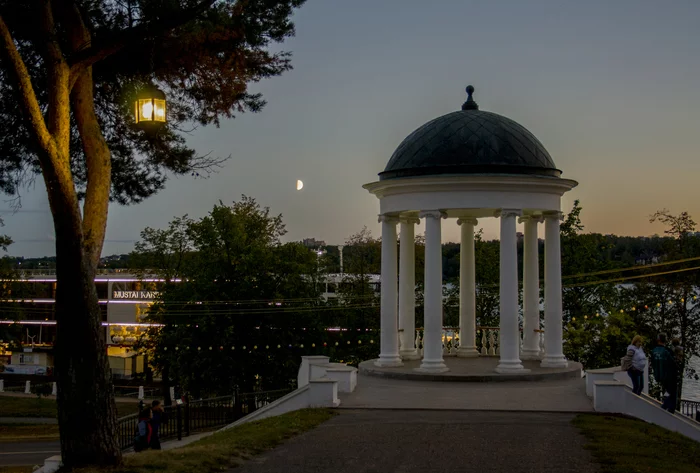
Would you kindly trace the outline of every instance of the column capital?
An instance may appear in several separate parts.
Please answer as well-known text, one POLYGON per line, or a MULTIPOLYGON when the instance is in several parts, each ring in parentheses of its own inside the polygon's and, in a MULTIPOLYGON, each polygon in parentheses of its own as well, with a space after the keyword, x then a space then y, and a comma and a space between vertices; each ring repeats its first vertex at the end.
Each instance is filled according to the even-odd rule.
POLYGON ((526 216, 519 217, 518 222, 521 223, 530 222, 541 223, 545 220, 544 219, 542 215, 524 215, 526 216))
POLYGON ((417 217, 399 217, 399 219, 400 223, 405 224, 419 224, 421 220, 417 217))
POLYGON ((461 217, 457 220, 457 224, 460 226, 463 224, 473 225, 474 226, 478 224, 478 220, 476 218, 470 217, 461 217))
POLYGON ((419 213, 419 218, 429 218, 427 217, 438 219, 446 219, 448 215, 444 212, 439 210, 424 210, 419 213))
POLYGON ((494 216, 498 218, 499 217, 503 218, 506 217, 517 217, 522 215, 522 210, 520 209, 498 209, 494 214, 494 216))
POLYGON ((392 216, 384 214, 380 214, 379 216, 378 214, 378 222, 381 223, 397 224, 399 222, 399 218, 395 216, 392 216))
POLYGON ((563 220, 564 218, 564 214, 560 211, 546 211, 544 212, 543 213, 543 217, 546 219, 554 219, 563 220))

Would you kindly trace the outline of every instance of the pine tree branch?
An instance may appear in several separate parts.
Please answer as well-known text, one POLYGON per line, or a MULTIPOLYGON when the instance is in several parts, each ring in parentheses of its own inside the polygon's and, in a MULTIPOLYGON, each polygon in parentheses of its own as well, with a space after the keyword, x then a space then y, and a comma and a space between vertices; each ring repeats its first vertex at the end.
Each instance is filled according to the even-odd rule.
MULTIPOLYGON (((111 191, 111 154, 96 115, 93 91, 94 87, 92 67, 87 67, 75 76, 71 92, 71 98, 75 120, 81 139, 87 172, 87 179, 83 212, 82 226, 84 238, 84 248, 91 264, 96 268, 102 251, 106 230, 110 189, 111 191)), ((78 50, 82 45, 91 44, 91 34, 77 5, 70 0, 62 0, 61 13, 69 34, 69 41, 72 51, 78 50)))
MULTIPOLYGON (((17 49, 8 27, 0 14, 0 40, 4 66, 9 75, 18 94, 21 108, 25 111, 24 115, 27 120, 29 132, 34 136, 37 143, 46 154, 57 151, 56 145, 47 127, 31 81, 30 75, 24 62, 17 49)), ((40 152, 40 159, 44 166, 45 156, 40 152)))
POLYGON ((68 163, 69 157, 70 125, 69 84, 69 69, 57 40, 51 0, 42 0, 40 12, 40 25, 45 47, 45 60, 48 76, 47 86, 48 92, 48 107, 46 120, 49 132, 58 146, 60 159, 68 163))
POLYGON ((2 53, 4 66, 7 71, 12 86, 16 89, 20 106, 27 124, 27 128, 29 133, 38 147, 37 156, 41 166, 49 198, 49 203, 54 215, 61 215, 57 229, 68 226, 73 218, 80 222, 80 215, 77 205, 77 199, 71 173, 69 158, 67 154, 62 154, 61 149, 44 118, 27 68, 15 44, 10 31, 0 14, 0 49, 2 53))
POLYGON ((73 84, 76 76, 83 70, 131 45, 150 37, 157 36, 187 23, 211 7, 217 0, 202 0, 194 6, 183 11, 155 22, 141 24, 122 31, 112 37, 96 41, 87 47, 77 52, 70 58, 71 72, 71 84, 73 84))

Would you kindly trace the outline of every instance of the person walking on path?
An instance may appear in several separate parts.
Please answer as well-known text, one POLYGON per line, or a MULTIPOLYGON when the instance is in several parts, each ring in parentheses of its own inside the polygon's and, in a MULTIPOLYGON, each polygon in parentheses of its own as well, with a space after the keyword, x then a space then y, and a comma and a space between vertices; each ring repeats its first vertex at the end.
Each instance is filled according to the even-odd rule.
POLYGON ((668 340, 665 333, 659 333, 657 340, 657 345, 651 352, 651 366, 654 377, 657 381, 668 394, 664 399, 661 407, 669 412, 673 414, 676 408, 678 371, 673 351, 666 346, 668 340))
POLYGON ((622 369, 627 372, 633 384, 633 393, 639 395, 642 393, 644 386, 644 371, 647 361, 644 351, 641 347, 642 341, 642 337, 639 335, 635 335, 632 340, 631 344, 628 346, 626 354, 622 361, 622 369))
POLYGON ((151 407, 146 407, 140 412, 136 434, 134 441, 134 451, 139 452, 148 449, 152 440, 152 427, 151 423, 152 413, 151 407))
POLYGON ((167 415, 163 408, 162 403, 158 400, 154 400, 151 407, 152 413, 151 425, 152 429, 152 433, 151 440, 149 444, 152 449, 159 450, 161 449, 160 440, 159 434, 161 425, 167 422, 167 415))

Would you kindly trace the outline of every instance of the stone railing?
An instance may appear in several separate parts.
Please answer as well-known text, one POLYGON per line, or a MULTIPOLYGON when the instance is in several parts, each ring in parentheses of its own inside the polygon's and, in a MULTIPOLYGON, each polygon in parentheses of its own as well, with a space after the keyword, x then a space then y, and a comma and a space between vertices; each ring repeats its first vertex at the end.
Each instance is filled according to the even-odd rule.
MULTIPOLYGON (((481 356, 500 356, 500 351, 499 343, 500 339, 500 327, 477 326, 476 329, 476 348, 481 356)), ((443 327, 441 336, 443 349, 443 356, 456 356, 460 341, 459 327, 443 327)), ((416 331, 415 346, 418 348, 419 354, 423 355, 423 345, 424 329, 419 327, 416 331)), ((535 330, 539 335, 540 353, 544 355, 544 330, 535 330)), ((522 328, 521 331, 521 341, 522 339, 522 328)))

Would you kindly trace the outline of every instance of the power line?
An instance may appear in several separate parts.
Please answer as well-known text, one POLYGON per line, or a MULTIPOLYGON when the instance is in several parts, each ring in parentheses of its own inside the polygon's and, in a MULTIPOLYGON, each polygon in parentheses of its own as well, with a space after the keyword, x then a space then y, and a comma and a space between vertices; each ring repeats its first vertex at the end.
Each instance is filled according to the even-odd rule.
MULTIPOLYGON (((289 312, 293 313, 315 311, 327 311, 378 308, 378 304, 361 304, 333 305, 293 306, 284 306, 253 308, 208 308, 206 312, 212 314, 258 314, 262 315, 289 312)), ((193 314, 192 308, 199 306, 233 305, 290 303, 321 302, 321 298, 288 298, 286 299, 264 299, 237 301, 203 301, 199 303, 192 301, 167 301, 164 305, 166 313, 172 315, 193 314), (177 309, 166 307, 179 304, 189 306, 177 309)), ((564 285, 565 288, 583 287, 621 282, 634 279, 640 279, 685 272, 699 270, 700 266, 695 267, 654 273, 564 285)), ((53 306, 19 309, 22 314, 39 316, 54 314, 53 306)), ((638 268, 623 268, 625 269, 608 270, 569 276, 567 277, 579 277, 600 274, 609 274, 638 268)), ((644 269, 691 261, 700 260, 700 257, 696 257, 651 265, 638 269, 644 269)), ((349 299, 360 302, 367 299, 375 299, 377 294, 367 294, 359 296, 353 296, 349 299)), ((0 305, 13 305, 18 302, 0 301, 0 305)), ((491 287, 498 287, 498 284, 488 286, 480 286, 479 289, 485 289, 491 287)), ((21 302, 32 303, 31 299, 21 302)))
POLYGON ((675 270, 642 275, 630 276, 599 281, 594 281, 590 282, 567 285, 563 287, 580 287, 587 286, 604 284, 616 282, 620 282, 632 279, 637 279, 653 277, 684 272, 697 270, 700 269, 700 266, 690 268, 686 268, 675 270))
POLYGON ((620 272, 638 270, 643 270, 651 268, 658 267, 687 262, 700 260, 700 257, 693 257, 689 258, 665 262, 648 265, 631 267, 605 270, 587 273, 579 273, 579 274, 563 276, 562 279, 566 279, 583 277, 620 272))

